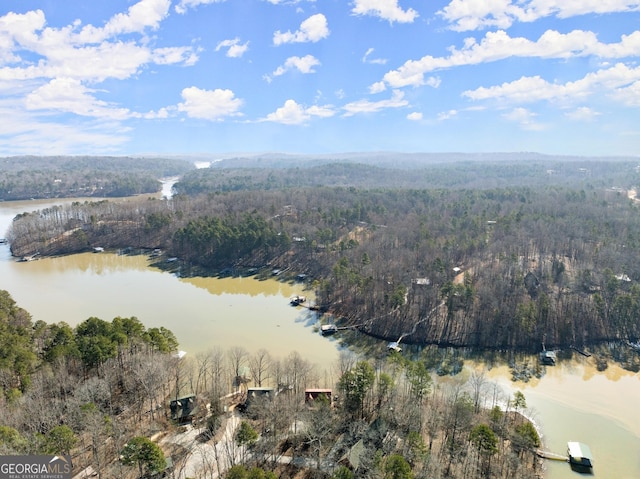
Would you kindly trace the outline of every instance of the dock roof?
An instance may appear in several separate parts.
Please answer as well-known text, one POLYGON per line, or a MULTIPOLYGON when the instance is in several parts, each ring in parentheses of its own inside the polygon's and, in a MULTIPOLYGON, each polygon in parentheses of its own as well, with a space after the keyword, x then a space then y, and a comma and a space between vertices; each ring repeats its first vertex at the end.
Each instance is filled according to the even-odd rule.
POLYGON ((592 460, 592 454, 589 447, 585 444, 578 442, 568 442, 568 451, 570 458, 581 460, 579 459, 586 459, 590 461, 592 460))

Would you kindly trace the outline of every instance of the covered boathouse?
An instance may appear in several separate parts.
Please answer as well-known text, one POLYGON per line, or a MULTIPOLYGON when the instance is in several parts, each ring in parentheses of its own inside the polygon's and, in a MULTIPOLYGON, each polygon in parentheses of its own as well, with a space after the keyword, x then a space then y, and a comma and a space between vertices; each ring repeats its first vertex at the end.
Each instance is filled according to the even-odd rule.
POLYGON ((579 472, 590 472, 593 467, 593 457, 589 447, 583 443, 577 442, 568 442, 568 457, 571 468, 579 472))

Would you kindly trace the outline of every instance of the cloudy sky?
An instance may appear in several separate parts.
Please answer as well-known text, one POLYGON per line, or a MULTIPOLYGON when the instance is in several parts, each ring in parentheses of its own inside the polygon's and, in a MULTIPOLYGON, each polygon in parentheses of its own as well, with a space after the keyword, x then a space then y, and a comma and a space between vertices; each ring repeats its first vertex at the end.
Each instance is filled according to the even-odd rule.
POLYGON ((1 0, 0 13, 0 155, 200 153, 251 152, 329 153, 362 151, 449 152, 533 151, 554 154, 607 155, 640 155, 640 1, 636 0, 71 0, 1 0))

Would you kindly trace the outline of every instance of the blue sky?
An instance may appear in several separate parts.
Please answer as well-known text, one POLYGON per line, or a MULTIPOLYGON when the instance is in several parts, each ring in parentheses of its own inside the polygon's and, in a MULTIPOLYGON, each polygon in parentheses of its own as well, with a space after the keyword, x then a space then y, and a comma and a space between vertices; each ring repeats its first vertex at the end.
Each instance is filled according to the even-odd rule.
POLYGON ((605 155, 639 155, 640 146, 640 1, 636 0, 199 0, 2 0, 0 7, 0 155, 104 154, 111 155, 247 152, 330 153, 369 151, 438 152, 504 152, 533 151, 552 154, 605 155))

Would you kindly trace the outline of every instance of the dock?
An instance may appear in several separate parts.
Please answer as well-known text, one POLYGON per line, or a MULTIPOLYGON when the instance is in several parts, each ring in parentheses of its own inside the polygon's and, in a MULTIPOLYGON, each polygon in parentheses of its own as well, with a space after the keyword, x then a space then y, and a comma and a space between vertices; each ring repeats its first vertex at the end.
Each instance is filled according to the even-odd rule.
POLYGON ((536 449, 536 454, 540 457, 546 459, 560 461, 565 462, 569 462, 569 457, 565 455, 559 454, 549 451, 538 449, 537 451, 536 449))
POLYGON ((359 324, 339 327, 334 324, 326 324, 321 326, 321 335, 330 335, 335 333, 339 331, 351 330, 355 330, 359 328, 363 324, 359 324))
POLYGON ((591 357, 591 353, 586 352, 581 350, 574 346, 570 346, 570 350, 571 349, 586 357, 591 357))
POLYGON ((328 335, 334 334, 338 331, 338 327, 334 324, 326 324, 321 326, 321 334, 325 336, 328 335))
POLYGON ((301 295, 297 295, 290 298, 290 304, 293 306, 299 306, 306 302, 306 297, 301 295))

